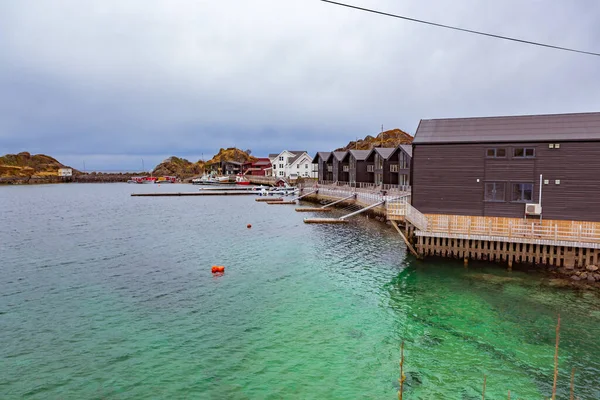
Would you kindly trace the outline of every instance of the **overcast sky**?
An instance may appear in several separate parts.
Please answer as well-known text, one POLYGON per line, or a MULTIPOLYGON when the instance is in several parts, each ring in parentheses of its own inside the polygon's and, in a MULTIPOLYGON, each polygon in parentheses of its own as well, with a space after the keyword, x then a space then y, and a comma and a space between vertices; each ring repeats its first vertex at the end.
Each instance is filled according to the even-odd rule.
MULTIPOLYGON (((74 167, 92 169, 140 169, 142 157, 148 167, 173 154, 190 159, 209 158, 222 147, 250 148, 257 157, 284 149, 329 150, 362 136, 397 127, 413 134, 421 118, 429 118, 600 111, 600 58, 491 39, 370 14, 311 0, 4 0, 0 2, 0 154, 24 151, 49 154, 74 167)), ((347 0, 356 5, 467 28, 600 52, 600 2, 596 0, 565 1, 561 0, 347 0)))

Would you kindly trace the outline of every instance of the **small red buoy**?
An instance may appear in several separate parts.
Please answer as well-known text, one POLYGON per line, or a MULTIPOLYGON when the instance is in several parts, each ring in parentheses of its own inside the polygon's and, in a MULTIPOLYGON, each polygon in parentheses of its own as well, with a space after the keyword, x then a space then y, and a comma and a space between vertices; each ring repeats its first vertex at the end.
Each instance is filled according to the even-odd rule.
POLYGON ((218 273, 224 273, 225 267, 223 266, 212 266, 212 272, 213 274, 218 273))
POLYGON ((252 228, 252 226, 253 225, 249 224, 247 226, 248 229, 252 228))

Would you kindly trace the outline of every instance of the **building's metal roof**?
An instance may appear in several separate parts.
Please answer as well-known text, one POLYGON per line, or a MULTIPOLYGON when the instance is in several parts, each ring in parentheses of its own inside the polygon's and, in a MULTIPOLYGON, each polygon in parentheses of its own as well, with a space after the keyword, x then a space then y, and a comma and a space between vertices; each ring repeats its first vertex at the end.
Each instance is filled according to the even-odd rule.
POLYGON ((467 118, 421 120, 413 142, 415 144, 458 143, 507 142, 569 141, 600 141, 600 113, 591 113, 538 115, 491 117, 467 118))
POLYGON ((310 158, 310 157, 306 151, 301 151, 303 152, 291 152, 295 154, 292 158, 288 160, 288 164, 292 164, 305 154, 310 158))
POLYGON ((400 148, 407 154, 411 157, 412 157, 412 145, 400 145, 399 148, 400 148))
POLYGON ((345 156, 347 153, 347 151, 337 151, 333 152, 334 157, 339 161, 342 161, 345 156))
POLYGON ((368 150, 349 150, 349 151, 355 159, 361 161, 365 160, 370 153, 372 151, 368 150))
POLYGON ((327 160, 331 154, 331 152, 317 152, 313 158, 312 159, 312 163, 318 163, 318 160, 319 158, 324 161, 328 161, 327 160))
POLYGON ((374 148, 373 150, 379 154, 383 159, 388 159, 390 155, 391 155, 395 152, 396 148, 374 148))
POLYGON ((272 153, 268 155, 269 159, 271 159, 275 158, 279 156, 279 153, 276 154, 272 153))

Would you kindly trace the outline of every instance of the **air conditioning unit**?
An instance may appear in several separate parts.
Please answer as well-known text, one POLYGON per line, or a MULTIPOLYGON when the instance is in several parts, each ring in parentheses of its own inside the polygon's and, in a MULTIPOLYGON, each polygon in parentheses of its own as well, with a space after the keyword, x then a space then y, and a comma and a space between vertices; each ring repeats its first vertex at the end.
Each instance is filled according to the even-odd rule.
POLYGON ((542 208, 540 204, 533 203, 529 203, 525 205, 525 214, 528 215, 541 215, 542 212, 542 208))

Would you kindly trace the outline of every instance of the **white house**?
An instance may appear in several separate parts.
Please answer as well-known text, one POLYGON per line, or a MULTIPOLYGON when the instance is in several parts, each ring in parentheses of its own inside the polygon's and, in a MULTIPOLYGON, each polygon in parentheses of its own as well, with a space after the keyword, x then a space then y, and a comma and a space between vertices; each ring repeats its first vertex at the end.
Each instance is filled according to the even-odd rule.
POLYGON ((70 168, 59 168, 58 171, 58 176, 63 177, 71 177, 72 175, 72 169, 70 168))
POLYGON ((269 154, 272 166, 272 175, 276 177, 284 177, 290 179, 296 179, 299 177, 316 178, 317 173, 313 171, 312 164, 312 157, 305 151, 289 151, 285 150, 278 154, 269 154))

